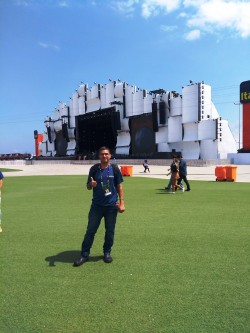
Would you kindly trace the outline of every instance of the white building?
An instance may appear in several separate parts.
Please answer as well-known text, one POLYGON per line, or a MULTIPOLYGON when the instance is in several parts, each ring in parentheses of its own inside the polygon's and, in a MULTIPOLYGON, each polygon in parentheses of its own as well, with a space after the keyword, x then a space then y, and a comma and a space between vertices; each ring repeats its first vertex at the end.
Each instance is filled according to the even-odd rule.
POLYGON ((44 141, 40 144, 41 156, 57 156, 86 154, 97 151, 99 147, 105 145, 114 150, 117 155, 127 155, 141 157, 163 156, 173 152, 181 152, 185 159, 222 159, 227 158, 227 154, 237 152, 236 143, 227 121, 221 118, 211 99, 211 86, 203 83, 195 83, 182 87, 182 94, 161 89, 149 92, 119 81, 111 81, 105 85, 97 84, 90 88, 85 84, 81 84, 67 104, 61 102, 54 112, 54 117, 48 117, 45 121, 46 131, 44 135, 44 141))

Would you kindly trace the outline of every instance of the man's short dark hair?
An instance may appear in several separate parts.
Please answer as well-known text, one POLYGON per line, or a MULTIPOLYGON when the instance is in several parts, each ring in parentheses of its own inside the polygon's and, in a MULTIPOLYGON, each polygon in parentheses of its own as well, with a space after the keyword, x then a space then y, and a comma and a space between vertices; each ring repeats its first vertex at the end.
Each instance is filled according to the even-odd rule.
POLYGON ((109 152, 110 153, 111 153, 110 150, 111 149, 105 146, 103 146, 98 149, 98 153, 99 153, 104 150, 108 150, 109 152))

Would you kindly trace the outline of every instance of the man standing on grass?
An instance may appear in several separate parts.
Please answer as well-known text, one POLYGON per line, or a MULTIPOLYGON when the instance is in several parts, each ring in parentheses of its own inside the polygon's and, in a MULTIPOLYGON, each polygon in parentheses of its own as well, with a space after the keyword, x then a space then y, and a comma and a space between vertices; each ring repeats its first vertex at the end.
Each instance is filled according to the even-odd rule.
POLYGON ((104 255, 103 259, 105 263, 112 263, 111 250, 114 240, 114 236, 117 214, 117 212, 123 213, 125 210, 122 184, 123 180, 121 173, 117 165, 110 164, 110 157, 111 159, 110 149, 106 147, 101 147, 99 150, 99 157, 100 163, 95 165, 90 168, 87 184, 87 190, 93 190, 93 196, 92 203, 88 217, 88 225, 82 244, 81 257, 74 262, 74 266, 80 266, 88 260, 89 255, 94 239, 96 233, 100 225, 101 220, 104 216, 105 230, 105 238, 103 248, 104 255), (119 203, 118 200, 118 195, 119 197, 119 203))
POLYGON ((183 181, 184 181, 187 187, 186 191, 190 191, 190 185, 187 179, 187 164, 185 160, 183 158, 181 154, 179 157, 178 155, 179 163, 179 177, 178 184, 179 186, 183 179, 183 181))
POLYGON ((0 172, 0 232, 2 232, 1 223, 1 214, 2 216, 1 209, 1 191, 3 184, 3 179, 4 177, 1 171, 0 172))

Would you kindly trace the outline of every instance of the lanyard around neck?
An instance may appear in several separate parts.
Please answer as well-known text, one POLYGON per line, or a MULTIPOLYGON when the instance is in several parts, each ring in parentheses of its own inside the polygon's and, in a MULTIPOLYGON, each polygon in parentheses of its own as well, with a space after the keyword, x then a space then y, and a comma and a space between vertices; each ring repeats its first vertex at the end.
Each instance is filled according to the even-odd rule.
MULTIPOLYGON (((110 170, 110 165, 108 165, 107 170, 107 182, 109 185, 110 172, 109 168, 110 170)), ((106 169, 107 168, 101 169, 101 163, 99 167, 100 173, 101 184, 103 184, 102 170, 106 169)))

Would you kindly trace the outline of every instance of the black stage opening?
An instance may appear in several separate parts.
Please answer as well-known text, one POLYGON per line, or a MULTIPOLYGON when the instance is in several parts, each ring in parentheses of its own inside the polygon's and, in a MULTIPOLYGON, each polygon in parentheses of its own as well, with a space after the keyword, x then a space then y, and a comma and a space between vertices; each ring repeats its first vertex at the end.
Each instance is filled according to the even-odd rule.
POLYGON ((92 112, 82 115, 76 117, 76 139, 77 145, 76 150, 77 154, 83 154, 96 153, 101 146, 108 146, 111 150, 115 150, 117 142, 117 130, 121 130, 120 116, 120 112, 115 111, 115 106, 95 112, 92 112))
POLYGON ((146 156, 149 154, 151 155, 157 152, 156 148, 155 135, 153 128, 152 114, 144 114, 146 115, 135 116, 130 118, 130 126, 131 140, 131 144, 130 155, 138 155, 142 154, 146 156))
POLYGON ((66 156, 67 154, 67 148, 68 144, 66 139, 65 139, 63 135, 63 131, 58 131, 60 132, 56 132, 55 147, 56 152, 56 156, 60 157, 61 156, 66 156))

